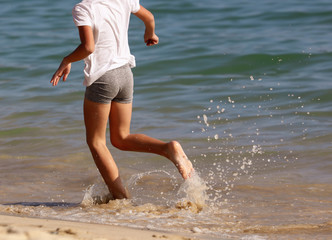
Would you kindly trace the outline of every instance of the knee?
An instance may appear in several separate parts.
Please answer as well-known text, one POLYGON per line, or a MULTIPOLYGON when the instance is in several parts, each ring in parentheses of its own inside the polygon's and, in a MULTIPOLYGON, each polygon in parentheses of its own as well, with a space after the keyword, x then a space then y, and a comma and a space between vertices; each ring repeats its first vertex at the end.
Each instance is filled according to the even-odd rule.
POLYGON ((126 151, 128 148, 127 147, 125 138, 120 136, 114 136, 116 137, 111 137, 111 144, 115 147, 121 150, 126 151))
POLYGON ((91 139, 87 138, 86 141, 87 145, 89 146, 90 150, 95 150, 95 151, 99 149, 104 147, 106 145, 105 141, 96 139, 91 139))

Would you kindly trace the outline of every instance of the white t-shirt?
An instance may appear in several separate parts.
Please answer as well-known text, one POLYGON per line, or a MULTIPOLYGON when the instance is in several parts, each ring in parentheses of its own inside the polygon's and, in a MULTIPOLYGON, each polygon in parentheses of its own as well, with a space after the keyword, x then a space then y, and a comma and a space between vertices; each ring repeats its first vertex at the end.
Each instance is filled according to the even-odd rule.
POLYGON ((83 1, 74 6, 72 13, 74 22, 76 26, 92 26, 95 44, 95 49, 93 53, 84 59, 85 63, 84 73, 85 75, 85 79, 83 83, 86 87, 90 85, 105 73, 110 70, 120 67, 128 63, 131 67, 135 67, 135 57, 130 52, 128 41, 128 30, 131 13, 137 12, 140 8, 139 0, 83 0, 83 1))

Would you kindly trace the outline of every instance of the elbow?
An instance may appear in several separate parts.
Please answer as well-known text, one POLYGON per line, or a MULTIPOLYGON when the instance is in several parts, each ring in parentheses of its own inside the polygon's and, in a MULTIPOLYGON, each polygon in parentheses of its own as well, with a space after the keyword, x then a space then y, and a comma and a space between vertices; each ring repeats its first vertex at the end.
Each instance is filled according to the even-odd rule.
POLYGON ((84 47, 85 50, 88 55, 92 54, 93 53, 95 49, 95 45, 93 44, 85 44, 84 47))

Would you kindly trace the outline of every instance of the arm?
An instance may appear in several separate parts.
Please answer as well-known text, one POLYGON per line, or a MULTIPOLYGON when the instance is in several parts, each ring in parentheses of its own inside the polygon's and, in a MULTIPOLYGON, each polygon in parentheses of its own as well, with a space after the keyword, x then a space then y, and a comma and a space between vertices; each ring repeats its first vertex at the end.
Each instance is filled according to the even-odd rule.
POLYGON ((92 53, 93 53, 95 45, 94 43, 94 39, 92 30, 90 26, 80 26, 78 27, 81 43, 72 53, 71 52, 68 56, 64 57, 59 67, 55 73, 54 74, 50 82, 51 82, 53 86, 56 86, 61 78, 63 77, 63 81, 67 81, 66 80, 70 72, 72 62, 80 61, 88 56, 92 53))
POLYGON ((140 10, 133 15, 137 16, 140 20, 141 19, 145 25, 145 28, 144 41, 148 47, 149 46, 155 45, 159 43, 159 39, 157 35, 155 33, 155 22, 153 14, 142 6, 140 6, 140 10))

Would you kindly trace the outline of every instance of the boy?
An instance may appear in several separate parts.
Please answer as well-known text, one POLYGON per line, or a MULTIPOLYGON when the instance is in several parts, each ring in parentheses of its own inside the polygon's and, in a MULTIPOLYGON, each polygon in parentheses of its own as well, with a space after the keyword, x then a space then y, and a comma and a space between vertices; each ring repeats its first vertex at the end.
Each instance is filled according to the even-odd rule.
POLYGON ((130 125, 132 110, 133 86, 133 76, 131 70, 135 65, 135 58, 130 53, 128 42, 128 29, 131 12, 145 23, 144 41, 148 47, 159 43, 159 39, 155 32, 155 23, 153 14, 140 5, 138 0, 83 0, 73 8, 73 15, 74 23, 78 27, 81 44, 70 54, 64 58, 51 80, 52 85, 56 86, 62 77, 64 82, 70 73, 71 63, 84 59, 86 64, 84 69, 85 77, 84 84, 86 88, 84 103, 84 117, 86 132, 86 140, 97 167, 114 198, 118 199, 129 198, 128 194, 122 184, 117 166, 106 145, 105 135, 108 121, 110 128, 110 136, 112 145, 122 150, 154 153, 165 157, 173 162, 184 179, 188 178, 194 170, 192 164, 185 154, 180 144, 176 140, 167 143, 142 134, 130 134, 130 125))

